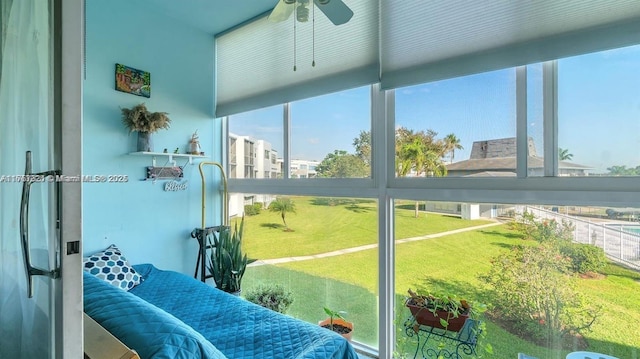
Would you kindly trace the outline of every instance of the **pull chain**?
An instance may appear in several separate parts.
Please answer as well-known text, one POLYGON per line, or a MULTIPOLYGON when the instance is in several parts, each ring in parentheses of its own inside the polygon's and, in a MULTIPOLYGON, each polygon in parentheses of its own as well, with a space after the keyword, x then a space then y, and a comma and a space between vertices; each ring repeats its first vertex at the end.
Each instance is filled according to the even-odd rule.
POLYGON ((312 0, 311 2, 312 10, 312 67, 315 67, 315 5, 312 0))
POLYGON ((294 14, 293 18, 294 26, 294 45, 294 62, 293 71, 296 71, 296 32, 297 12, 297 4, 294 3, 294 14))

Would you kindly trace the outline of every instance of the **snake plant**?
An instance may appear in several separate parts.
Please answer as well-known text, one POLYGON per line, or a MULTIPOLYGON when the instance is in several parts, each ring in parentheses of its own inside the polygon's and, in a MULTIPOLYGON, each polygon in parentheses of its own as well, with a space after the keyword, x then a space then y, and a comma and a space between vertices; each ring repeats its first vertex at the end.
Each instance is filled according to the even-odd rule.
POLYGON ((222 227, 218 235, 214 232, 211 234, 209 240, 212 247, 208 266, 217 288, 229 293, 238 293, 241 289, 241 281, 246 269, 247 265, 255 261, 255 259, 249 259, 242 249, 242 245, 244 218, 241 219, 239 227, 237 221, 232 232, 230 227, 222 227))

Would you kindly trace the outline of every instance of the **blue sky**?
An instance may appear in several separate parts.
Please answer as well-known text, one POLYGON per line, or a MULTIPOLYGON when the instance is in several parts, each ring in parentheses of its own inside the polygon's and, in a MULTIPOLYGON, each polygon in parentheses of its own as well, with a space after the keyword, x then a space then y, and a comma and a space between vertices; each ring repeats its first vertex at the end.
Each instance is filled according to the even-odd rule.
MULTIPOLYGON (((640 165, 640 45, 559 60, 558 91, 559 147, 567 149, 573 156, 573 162, 593 167, 593 172, 605 172, 607 167, 618 165, 633 167, 640 165)), ((455 161, 467 159, 474 141, 488 140, 515 136, 515 69, 508 69, 396 89, 396 126, 436 131, 441 138, 452 132, 459 138, 464 149, 455 152, 455 161)), ((352 142, 361 130, 368 130, 370 118, 369 87, 363 87, 292 103, 292 158, 322 160, 327 154, 337 149, 353 152, 352 142)), ((275 149, 282 151, 282 106, 275 106, 234 116, 230 120, 230 131, 240 135, 247 135, 271 142, 275 149)), ((543 155, 542 143, 541 64, 528 66, 528 113, 529 135, 535 139, 538 154, 543 155)))

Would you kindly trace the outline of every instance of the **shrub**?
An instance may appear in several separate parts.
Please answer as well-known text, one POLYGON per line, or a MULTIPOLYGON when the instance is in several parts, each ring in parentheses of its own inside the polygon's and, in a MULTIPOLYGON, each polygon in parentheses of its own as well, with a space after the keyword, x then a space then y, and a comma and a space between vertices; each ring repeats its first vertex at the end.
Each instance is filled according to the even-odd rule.
POLYGON ((537 246, 520 246, 501 256, 493 259, 490 272, 481 278, 491 286, 493 303, 498 310, 493 314, 501 317, 504 321, 512 323, 513 327, 538 343, 559 343, 568 334, 588 330, 597 318, 601 309, 593 305, 575 289, 575 280, 571 271, 572 260, 562 255, 556 246, 548 243, 537 246))
POLYGON ((524 239, 532 239, 542 243, 547 242, 572 241, 573 235, 574 227, 572 223, 564 220, 560 223, 553 219, 551 220, 540 220, 532 213, 526 211, 521 214, 517 214, 515 218, 509 223, 509 228, 518 232, 522 235, 524 239))
POLYGON ((603 249, 589 244, 573 243, 567 243, 560 248, 561 253, 571 259, 571 269, 575 272, 585 274, 583 273, 594 272, 599 273, 607 266, 607 259, 603 249))
POLYGON ((247 292, 245 299, 251 302, 280 313, 285 313, 294 300, 291 292, 285 290, 283 286, 276 284, 262 284, 247 292))
POLYGON ((244 207, 244 211, 245 215, 250 216, 252 216, 260 214, 263 207, 262 203, 255 203, 251 205, 245 205, 244 207))

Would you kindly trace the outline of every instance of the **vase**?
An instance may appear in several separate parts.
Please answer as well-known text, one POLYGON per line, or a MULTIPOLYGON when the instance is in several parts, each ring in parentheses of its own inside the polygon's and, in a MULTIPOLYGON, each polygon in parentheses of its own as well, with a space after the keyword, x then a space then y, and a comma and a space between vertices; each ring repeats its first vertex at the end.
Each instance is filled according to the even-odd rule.
POLYGON ((153 152, 153 148, 152 135, 150 132, 145 132, 139 131, 138 133, 137 146, 137 151, 142 152, 153 152))

